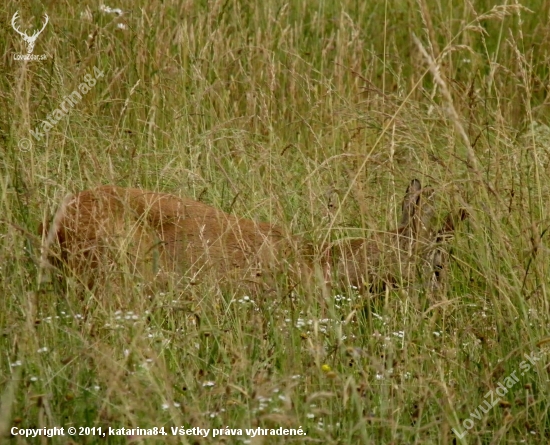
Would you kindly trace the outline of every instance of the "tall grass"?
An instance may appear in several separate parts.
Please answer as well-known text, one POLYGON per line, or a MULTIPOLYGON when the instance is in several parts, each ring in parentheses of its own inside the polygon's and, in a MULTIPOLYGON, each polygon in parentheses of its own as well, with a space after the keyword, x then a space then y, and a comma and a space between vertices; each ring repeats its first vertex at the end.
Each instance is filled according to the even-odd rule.
MULTIPOLYGON (((273 428, 302 428, 308 436, 209 437, 167 436, 144 439, 146 443, 470 443, 547 443, 550 437, 548 351, 550 254, 547 247, 549 200, 548 54, 550 49, 549 2, 537 1, 501 6, 482 0, 464 3, 439 0, 381 2, 333 2, 121 1, 106 6, 123 10, 120 16, 93 2, 7 2, 1 4, 0 166, 0 435, 10 436, 10 428, 70 427, 131 427, 273 428), (314 242, 346 235, 363 236, 395 227, 405 186, 415 177, 436 189, 440 213, 465 207, 469 215, 452 240, 445 286, 437 293, 420 286, 388 290, 369 311, 365 295, 349 289, 327 296, 319 289, 274 289, 256 297, 222 292, 215 282, 204 282, 154 294, 130 279, 125 288, 106 287, 83 293, 69 278, 63 288, 38 286, 39 223, 52 214, 65 194, 109 182, 190 196, 241 216, 276 223, 314 242), (30 135, 95 69, 104 74, 40 141, 30 135), (47 54, 44 61, 13 60, 27 48, 9 24, 18 9, 21 29, 37 29, 45 12, 51 20, 36 42, 34 54, 47 54), (515 370, 519 381, 486 414, 477 407, 515 370), (336 214, 329 217, 326 198, 331 190, 338 196, 336 214), (526 371, 524 354, 541 359, 526 371)), ((140 438, 109 436, 108 443, 126 443, 140 438)), ((97 436, 73 437, 74 443, 96 443, 97 436)), ((67 443, 67 437, 56 437, 50 443, 67 443)))

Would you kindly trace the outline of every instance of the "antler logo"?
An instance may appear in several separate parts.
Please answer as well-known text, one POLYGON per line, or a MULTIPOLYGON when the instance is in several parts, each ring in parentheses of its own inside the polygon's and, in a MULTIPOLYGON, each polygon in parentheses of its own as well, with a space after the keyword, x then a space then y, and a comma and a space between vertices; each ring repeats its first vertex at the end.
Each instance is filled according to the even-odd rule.
POLYGON ((27 44, 27 52, 29 55, 33 53, 35 43, 38 37, 44 29, 48 23, 49 19, 48 15, 44 13, 45 22, 43 26, 40 30, 36 31, 30 36, 25 32, 21 32, 17 27, 16 22, 19 17, 18 10, 13 16, 11 22, 12 26, 17 33, 21 35, 23 39, 27 44))

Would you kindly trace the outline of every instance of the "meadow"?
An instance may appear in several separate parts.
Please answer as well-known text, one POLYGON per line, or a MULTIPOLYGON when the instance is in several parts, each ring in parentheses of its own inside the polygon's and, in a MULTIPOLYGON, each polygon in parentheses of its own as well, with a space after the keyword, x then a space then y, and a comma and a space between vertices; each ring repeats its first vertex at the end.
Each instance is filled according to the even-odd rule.
POLYGON ((44 2, 7 0, 1 4, 0 143, 0 442, 6 443, 333 444, 537 444, 550 442, 549 318, 550 138, 550 1, 507 2, 432 0, 360 1, 190 1, 44 2), (346 237, 367 237, 396 227, 404 191, 413 177, 435 189, 439 217, 462 208, 469 214, 448 242, 445 276, 440 287, 402 283, 373 296, 367 289, 291 285, 285 279, 255 295, 220 287, 216 280, 186 281, 157 292, 128 275, 121 286, 109 281, 84 292, 75 278, 41 280, 39 223, 49 220, 66 194, 108 183, 191 197, 236 215, 278 225, 314 244, 346 237), (16 11, 18 28, 30 35, 49 18, 32 51, 41 60, 20 60, 29 47, 10 24, 16 11), (84 435, 24 438, 19 430, 73 426, 84 435), (164 429, 165 435, 150 436, 120 428, 164 429))

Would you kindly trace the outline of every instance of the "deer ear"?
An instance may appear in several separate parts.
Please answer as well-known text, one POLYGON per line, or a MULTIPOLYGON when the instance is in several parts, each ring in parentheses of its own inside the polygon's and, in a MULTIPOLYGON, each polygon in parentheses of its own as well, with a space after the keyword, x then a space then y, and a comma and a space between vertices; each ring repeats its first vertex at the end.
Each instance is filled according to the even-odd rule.
POLYGON ((402 216, 400 224, 400 228, 409 225, 417 210, 420 199, 421 193, 421 184, 419 180, 413 179, 409 185, 403 200, 402 207, 402 216))
POLYGON ((460 208, 458 212, 454 213, 450 211, 446 218, 442 228, 440 231, 441 234, 451 233, 454 232, 456 224, 464 220, 468 217, 468 213, 466 209, 460 208))

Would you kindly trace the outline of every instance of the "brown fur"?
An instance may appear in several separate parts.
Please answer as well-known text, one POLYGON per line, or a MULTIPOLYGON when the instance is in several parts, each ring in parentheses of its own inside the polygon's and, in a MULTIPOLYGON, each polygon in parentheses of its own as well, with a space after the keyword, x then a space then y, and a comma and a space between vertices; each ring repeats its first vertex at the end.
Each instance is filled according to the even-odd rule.
POLYGON ((161 276, 194 277, 211 272, 218 276, 231 276, 240 280, 251 280, 274 273, 293 271, 296 278, 309 279, 316 269, 323 269, 326 283, 336 274, 338 282, 362 287, 366 284, 386 284, 411 279, 418 265, 429 265, 429 252, 435 252, 443 233, 454 231, 454 220, 450 215, 439 233, 433 229, 433 189, 421 189, 420 182, 413 179, 403 201, 401 222, 395 230, 365 239, 340 240, 326 245, 321 249, 321 260, 312 261, 314 248, 295 237, 288 236, 282 228, 273 225, 240 218, 191 199, 137 189, 112 186, 104 186, 67 196, 55 216, 44 245, 42 263, 45 264, 57 239, 61 248, 58 258, 89 286, 93 286, 105 271, 124 268, 132 275, 138 274, 149 280, 161 276))

